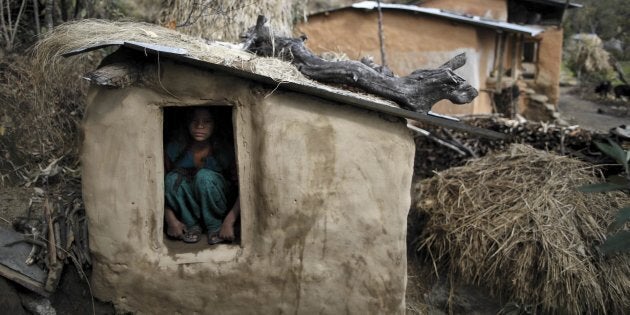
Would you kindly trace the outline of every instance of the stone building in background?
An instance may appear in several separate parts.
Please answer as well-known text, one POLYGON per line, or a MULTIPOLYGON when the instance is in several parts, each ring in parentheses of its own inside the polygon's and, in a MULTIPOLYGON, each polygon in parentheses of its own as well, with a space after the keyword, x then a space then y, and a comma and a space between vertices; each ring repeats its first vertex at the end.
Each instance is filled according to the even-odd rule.
MULTIPOLYGON (((434 111, 446 114, 480 114, 498 112, 511 116, 518 112, 531 119, 548 120, 558 104, 563 32, 560 26, 566 7, 564 1, 541 0, 480 0, 468 1, 446 0, 431 0, 412 5, 381 3, 387 65, 398 75, 403 76, 419 68, 434 68, 457 54, 465 52, 468 59, 467 65, 456 71, 482 93, 470 105, 456 106, 447 101, 442 101, 435 105, 434 111)), ((308 35, 307 46, 317 53, 328 53, 345 54, 353 60, 367 55, 374 56, 376 63, 381 63, 379 43, 377 2, 365 1, 348 6, 311 14, 307 21, 296 26, 295 33, 308 35)), ((576 4, 569 4, 568 8, 581 7, 576 4)))

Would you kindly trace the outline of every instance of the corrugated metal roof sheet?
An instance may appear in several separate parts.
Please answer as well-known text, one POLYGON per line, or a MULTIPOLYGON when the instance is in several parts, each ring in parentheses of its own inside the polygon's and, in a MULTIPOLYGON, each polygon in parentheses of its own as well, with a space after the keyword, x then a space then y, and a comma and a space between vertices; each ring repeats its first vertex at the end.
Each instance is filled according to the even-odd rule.
MULTIPOLYGON (((566 1, 562 0, 563 1, 557 0, 523 0, 526 2, 532 2, 546 4, 558 7, 563 7, 566 5, 566 1)), ((583 6, 584 5, 580 4, 570 2, 568 6, 568 8, 582 8, 583 6)))
POLYGON ((501 139, 506 138, 504 134, 490 130, 467 125, 452 118, 431 112, 425 113, 411 111, 397 107, 392 101, 371 97, 335 88, 319 83, 306 84, 299 82, 284 81, 279 82, 268 76, 245 70, 199 59, 187 53, 185 49, 174 47, 134 41, 114 40, 83 47, 64 53, 63 56, 71 56, 110 46, 120 46, 143 52, 147 55, 151 54, 160 56, 160 58, 175 60, 193 66, 203 69, 221 71, 239 77, 255 81, 272 87, 314 96, 330 101, 354 106, 398 117, 405 118, 467 132, 488 138, 501 139))
MULTIPOLYGON (((381 3, 380 5, 382 9, 387 9, 400 10, 425 14, 444 18, 478 26, 500 30, 510 32, 527 34, 534 37, 544 31, 545 28, 533 26, 527 26, 496 20, 484 18, 472 15, 466 15, 434 8, 421 7, 413 5, 393 4, 381 3)), ((372 10, 376 9, 378 5, 376 1, 363 1, 351 5, 350 8, 372 10)))

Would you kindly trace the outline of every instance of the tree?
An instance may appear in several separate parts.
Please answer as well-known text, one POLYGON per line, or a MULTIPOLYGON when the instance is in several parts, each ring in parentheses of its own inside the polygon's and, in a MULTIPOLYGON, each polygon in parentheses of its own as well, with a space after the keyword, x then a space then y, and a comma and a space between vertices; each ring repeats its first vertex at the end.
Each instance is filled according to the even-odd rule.
POLYGON ((596 34, 605 41, 613 39, 620 40, 625 47, 624 52, 618 52, 610 51, 620 59, 630 59, 630 18, 630 5, 628 5, 627 0, 584 0, 580 1, 584 6, 583 8, 569 10, 568 15, 564 22, 565 34, 568 36, 579 33, 591 33, 596 34))
POLYGON ((109 0, 104 1, 94 0, 0 0, 0 49, 10 52, 19 48, 23 49, 34 43, 38 35, 51 29, 55 26, 67 21, 88 18, 102 18, 107 19, 120 17, 127 14, 128 8, 121 1, 109 0))

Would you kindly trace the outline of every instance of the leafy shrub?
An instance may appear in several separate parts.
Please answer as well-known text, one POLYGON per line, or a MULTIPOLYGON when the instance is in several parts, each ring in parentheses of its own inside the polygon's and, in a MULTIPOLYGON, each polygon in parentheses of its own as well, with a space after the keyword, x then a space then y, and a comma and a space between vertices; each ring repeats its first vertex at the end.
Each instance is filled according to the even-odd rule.
MULTIPOLYGON (((625 150, 615 142, 609 139, 609 144, 598 142, 594 142, 602 152, 616 160, 619 164, 623 166, 623 173, 611 176, 607 178, 607 182, 582 186, 579 190, 585 192, 600 192, 621 191, 630 192, 630 150, 625 150)), ((612 224, 609 226, 608 231, 612 233, 608 237, 600 247, 601 251, 606 254, 618 252, 630 252, 630 231, 623 228, 630 219, 630 204, 619 209, 612 224)))

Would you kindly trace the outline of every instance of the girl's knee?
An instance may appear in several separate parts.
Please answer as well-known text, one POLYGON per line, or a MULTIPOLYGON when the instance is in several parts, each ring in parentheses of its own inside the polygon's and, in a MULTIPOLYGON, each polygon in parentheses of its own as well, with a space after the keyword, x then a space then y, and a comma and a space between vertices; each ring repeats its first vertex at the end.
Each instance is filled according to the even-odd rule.
POLYGON ((196 189, 207 190, 222 189, 224 185, 224 180, 221 174, 217 172, 207 169, 202 169, 197 172, 194 179, 196 189))
POLYGON ((181 175, 176 172, 172 171, 167 174, 165 178, 165 186, 169 187, 173 186, 173 184, 177 182, 178 177, 181 176, 181 175))

